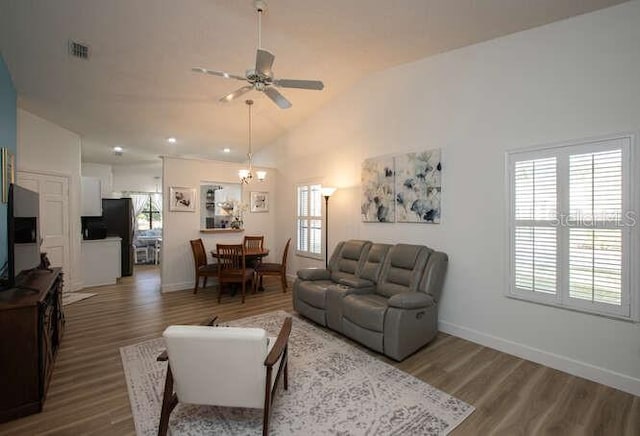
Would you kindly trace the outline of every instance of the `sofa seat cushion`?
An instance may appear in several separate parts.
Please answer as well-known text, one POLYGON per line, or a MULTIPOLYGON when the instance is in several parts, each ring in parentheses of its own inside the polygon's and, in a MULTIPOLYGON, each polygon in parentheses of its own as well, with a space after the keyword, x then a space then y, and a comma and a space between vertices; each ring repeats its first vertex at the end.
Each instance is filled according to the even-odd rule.
POLYGON ((366 329, 378 332, 383 332, 384 328, 384 319, 387 308, 387 298, 374 294, 365 294, 363 295, 349 295, 343 299, 343 316, 355 324, 366 329))
POLYGON ((335 284, 330 280, 316 280, 318 281, 301 282, 298 284, 297 295, 298 298, 308 304, 317 308, 326 309, 326 292, 328 287, 335 284))

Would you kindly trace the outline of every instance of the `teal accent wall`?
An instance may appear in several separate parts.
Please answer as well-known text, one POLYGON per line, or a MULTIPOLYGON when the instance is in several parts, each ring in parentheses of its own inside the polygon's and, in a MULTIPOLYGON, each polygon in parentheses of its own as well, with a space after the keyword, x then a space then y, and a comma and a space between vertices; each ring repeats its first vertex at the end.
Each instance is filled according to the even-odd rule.
MULTIPOLYGON (((16 156, 17 163, 16 123, 17 111, 16 104, 17 98, 16 91, 14 86, 8 69, 0 53, 0 147, 8 147, 16 156)), ((7 203, 0 203, 0 268, 4 266, 7 259, 7 203)))

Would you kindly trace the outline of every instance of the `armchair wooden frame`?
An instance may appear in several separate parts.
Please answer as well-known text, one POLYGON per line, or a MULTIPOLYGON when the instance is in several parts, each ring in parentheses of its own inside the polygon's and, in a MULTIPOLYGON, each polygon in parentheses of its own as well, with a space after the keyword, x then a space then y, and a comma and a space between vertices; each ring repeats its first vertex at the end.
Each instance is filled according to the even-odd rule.
MULTIPOLYGON (((263 414, 263 436, 268 435, 270 417, 274 395, 281 377, 283 377, 283 388, 288 391, 288 342, 292 327, 292 317, 287 317, 284 322, 277 337, 276 342, 264 361, 264 365, 266 372, 265 392, 263 414), (271 381, 273 377, 273 368, 280 359, 280 364, 275 375, 275 382, 271 386, 271 381)), ((158 436, 166 436, 168 429, 170 414, 179 402, 177 395, 173 389, 174 381, 170 363, 168 362, 167 371, 165 382, 162 407, 158 431, 158 436)), ((168 353, 165 351, 157 357, 157 361, 168 361, 168 353)), ((215 316, 204 325, 213 326, 216 319, 215 316)))

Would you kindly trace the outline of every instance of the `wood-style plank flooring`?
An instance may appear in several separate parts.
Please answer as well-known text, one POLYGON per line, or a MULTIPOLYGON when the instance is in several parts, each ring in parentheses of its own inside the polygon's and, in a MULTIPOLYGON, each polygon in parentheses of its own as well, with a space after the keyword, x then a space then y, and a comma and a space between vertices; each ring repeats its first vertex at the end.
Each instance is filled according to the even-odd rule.
MULTIPOLYGON (((224 321, 280 309, 292 311, 291 293, 282 294, 278 279, 265 279, 266 291, 248 296, 246 303, 241 305, 238 297, 225 296, 218 306, 216 288, 206 288, 194 296, 190 290, 163 294, 159 293, 159 270, 153 267, 137 268, 134 277, 122 279, 118 285, 97 288, 98 296, 66 306, 66 332, 57 358, 44 412, 0 425, 1 435, 71 434, 124 435, 135 433, 119 351, 120 347, 160 336, 166 325, 181 323, 199 323, 215 312, 224 321)), ((585 435, 640 435, 640 398, 448 335, 440 334, 432 344, 399 364, 382 358, 430 384, 475 406, 477 410, 454 431, 452 435, 585 435)))

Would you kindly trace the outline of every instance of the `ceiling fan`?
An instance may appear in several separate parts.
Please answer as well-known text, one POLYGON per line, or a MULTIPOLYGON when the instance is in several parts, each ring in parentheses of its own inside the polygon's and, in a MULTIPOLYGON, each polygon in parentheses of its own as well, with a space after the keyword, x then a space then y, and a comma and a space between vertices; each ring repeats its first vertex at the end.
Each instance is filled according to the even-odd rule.
POLYGON ((220 99, 221 102, 230 102, 252 90, 260 91, 267 95, 272 101, 282 109, 290 108, 291 104, 275 87, 314 90, 321 90, 325 87, 321 81, 313 80, 275 79, 273 76, 272 68, 275 57, 272 53, 261 48, 261 20, 263 12, 266 10, 266 3, 261 0, 256 0, 254 2, 258 15, 258 45, 255 68, 247 70, 244 77, 239 75, 197 67, 192 68, 192 71, 222 77, 226 79, 234 79, 248 82, 248 84, 234 91, 220 99))

